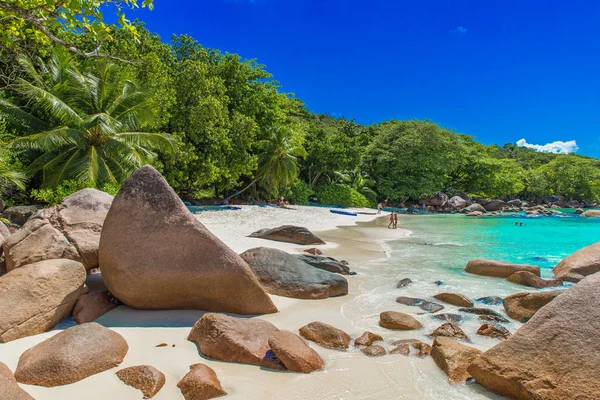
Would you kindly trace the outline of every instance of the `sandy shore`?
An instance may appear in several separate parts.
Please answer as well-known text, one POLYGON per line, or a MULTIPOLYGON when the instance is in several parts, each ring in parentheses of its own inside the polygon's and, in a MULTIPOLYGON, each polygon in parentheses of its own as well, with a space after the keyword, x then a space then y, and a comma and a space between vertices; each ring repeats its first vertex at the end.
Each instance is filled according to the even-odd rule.
MULTIPOLYGON (((119 332, 129 343, 130 350, 121 366, 70 385, 52 388, 45 388, 26 385, 21 386, 38 400, 48 400, 74 398, 101 399, 141 399, 141 393, 123 384, 114 374, 120 368, 143 364, 152 365, 165 373, 168 382, 155 399, 184 399, 175 384, 188 372, 188 365, 200 362, 206 363, 216 371, 230 399, 348 399, 427 398, 426 387, 415 384, 425 375, 433 375, 443 384, 445 379, 431 360, 424 362, 403 357, 386 357, 382 359, 368 359, 355 348, 345 352, 327 350, 312 344, 326 361, 325 370, 308 375, 268 371, 252 366, 224 363, 203 358, 198 352, 195 345, 186 339, 191 327, 204 313, 197 311, 140 311, 122 306, 99 318, 98 322, 119 332), (155 348, 156 344, 167 342, 169 347, 155 348)), ((281 312, 258 317, 270 321, 281 329, 293 331, 312 321, 322 321, 339 327, 355 338, 364 332, 343 314, 343 307, 359 294, 365 271, 374 260, 386 257, 386 241, 405 237, 411 233, 403 229, 391 230, 381 228, 386 222, 386 216, 362 215, 355 217, 331 214, 328 209, 301 207, 295 211, 272 208, 246 207, 239 211, 204 212, 197 216, 212 232, 237 252, 260 246, 274 247, 290 252, 299 252, 312 246, 301 246, 246 237, 258 229, 287 224, 305 226, 327 241, 327 245, 319 247, 328 255, 347 260, 359 274, 349 278, 349 295, 325 300, 300 300, 271 296, 281 312)), ((0 360, 14 370, 22 352, 71 325, 73 321, 65 321, 53 331, 0 345, 0 360)), ((88 284, 93 289, 103 286, 96 275, 88 284)))

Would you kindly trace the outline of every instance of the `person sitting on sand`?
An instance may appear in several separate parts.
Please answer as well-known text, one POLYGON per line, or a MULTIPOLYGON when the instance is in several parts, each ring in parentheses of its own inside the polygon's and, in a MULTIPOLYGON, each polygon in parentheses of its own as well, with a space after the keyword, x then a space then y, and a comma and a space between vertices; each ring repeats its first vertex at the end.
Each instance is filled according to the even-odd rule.
POLYGON ((285 200, 283 196, 281 196, 277 204, 278 207, 282 207, 282 209, 285 205, 285 200))

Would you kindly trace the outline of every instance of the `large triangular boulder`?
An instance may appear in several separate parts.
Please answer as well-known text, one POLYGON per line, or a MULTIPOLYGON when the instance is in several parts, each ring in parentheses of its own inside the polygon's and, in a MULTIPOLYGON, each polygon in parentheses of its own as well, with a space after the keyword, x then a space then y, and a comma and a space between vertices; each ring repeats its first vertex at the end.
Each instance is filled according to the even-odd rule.
POLYGON ((35 399, 31 396, 21 388, 19 386, 11 370, 4 364, 0 362, 0 399, 5 400, 33 400, 35 399))
POLYGON ((569 399, 591 400, 600 398, 600 382, 595 372, 600 364, 600 342, 598 338, 600 327, 600 274, 596 274, 587 278, 558 296, 541 309, 524 325, 515 334, 484 353, 471 364, 468 371, 480 384, 500 394, 517 399, 546 399, 550 400, 569 399))
POLYGON ((88 188, 79 191, 65 198, 61 204, 47 209, 41 210, 27 221, 19 231, 9 237, 4 244, 7 269, 9 271, 27 264, 50 259, 70 259, 82 262, 87 271, 98 267, 98 249, 103 223, 113 199, 111 195, 94 189, 88 188))
POLYGON ((600 241, 577 251, 560 262, 554 269, 554 274, 557 279, 573 280, 577 281, 584 277, 600 271, 600 241), (568 278, 576 275, 576 279, 568 278))
POLYGON ((99 257, 103 277, 110 294, 133 309, 191 309, 242 314, 275 313, 277 309, 245 262, 195 218, 160 174, 153 167, 145 166, 136 171, 124 184, 115 198, 105 221, 100 242, 99 257))
POLYGON ((58 259, 42 261, 19 268, 5 275, 0 278, 0 342, 7 342, 21 338, 45 332, 70 315, 78 298, 88 290, 84 285, 86 273, 82 264, 72 260, 58 259))

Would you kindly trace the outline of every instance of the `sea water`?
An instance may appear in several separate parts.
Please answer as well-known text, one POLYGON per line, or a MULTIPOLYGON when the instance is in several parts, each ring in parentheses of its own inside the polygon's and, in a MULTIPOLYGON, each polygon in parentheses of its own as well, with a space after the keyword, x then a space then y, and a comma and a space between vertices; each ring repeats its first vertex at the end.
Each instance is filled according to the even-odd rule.
MULTIPOLYGON (((462 215, 408 215, 399 217, 399 227, 413 232, 407 238, 385 242, 388 252, 388 257, 357 268, 362 277, 358 295, 342 307, 343 315, 351 321, 356 329, 373 331, 382 335, 388 343, 397 339, 417 338, 431 344, 433 339, 428 335, 445 321, 439 320, 417 308, 400 305, 394 300, 400 295, 436 301, 432 296, 441 292, 458 292, 476 301, 474 306, 490 308, 504 314, 502 305, 488 306, 475 300, 487 296, 504 297, 518 292, 535 291, 535 289, 511 283, 502 278, 479 276, 465 273, 464 269, 468 261, 475 258, 484 258, 536 265, 542 268, 542 277, 552 279, 552 268, 566 256, 584 247, 600 240, 600 220, 577 216, 567 212, 563 217, 530 217, 520 214, 497 217, 469 218, 462 215), (406 312, 416 317, 425 326, 422 330, 410 332, 395 332, 378 327, 379 313, 386 310, 406 312), (396 288, 397 281, 408 277, 414 282, 405 288, 396 288)), ((392 365, 389 356, 380 359, 378 368, 391 377, 403 375, 402 382, 389 381, 388 389, 381 392, 379 398, 467 399, 499 398, 476 384, 448 384, 445 377, 435 367, 431 360, 410 356, 408 364, 392 365), (392 388, 396 384, 404 388, 408 396, 401 396, 392 388)), ((458 326, 468 335, 468 344, 484 351, 499 343, 500 340, 478 335, 477 330, 485 321, 479 320, 478 316, 459 312, 457 307, 445 304, 441 313, 461 314, 464 319, 458 326)), ((504 325, 513 334, 522 324, 513 321, 504 325)), ((362 398, 363 394, 344 398, 362 398)), ((564 290, 572 284, 565 284, 564 290)))

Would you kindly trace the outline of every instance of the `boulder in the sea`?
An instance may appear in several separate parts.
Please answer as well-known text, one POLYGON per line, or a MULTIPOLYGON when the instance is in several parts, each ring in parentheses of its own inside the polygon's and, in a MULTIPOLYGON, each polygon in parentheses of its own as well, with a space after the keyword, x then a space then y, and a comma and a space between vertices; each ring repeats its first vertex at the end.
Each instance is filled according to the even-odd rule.
POLYGON ((415 306, 420 308, 425 311, 430 313, 434 313, 444 309, 444 306, 437 303, 428 301, 423 299, 403 296, 399 296, 396 300, 398 303, 409 306, 415 306))
POLYGON ((451 322, 446 322, 433 331, 429 336, 436 337, 446 337, 462 339, 467 339, 467 337, 463 330, 451 322))
POLYGON ((221 361, 261 366, 266 368, 279 370, 284 369, 279 360, 269 357, 267 353, 270 349, 268 341, 272 334, 279 330, 270 322, 259 319, 241 318, 220 314, 206 313, 195 324, 188 336, 188 340, 196 343, 201 354, 206 357, 221 361))
POLYGON ((327 324, 320 322, 312 322, 307 325, 299 329, 300 335, 306 339, 314 342, 323 347, 338 350, 344 350, 348 348, 351 341, 351 337, 346 332, 327 324))
POLYGON ((475 348, 468 346, 446 337, 438 337, 434 340, 431 352, 431 356, 440 369, 448 376, 449 381, 454 382, 463 382, 472 377, 467 371, 468 366, 483 352, 475 348))
POLYGON ((468 203, 467 201, 459 196, 455 196, 451 198, 450 198, 447 203, 450 208, 454 210, 461 210, 467 207, 468 203))
POLYGON ((447 204, 448 200, 448 196, 445 193, 441 192, 436 192, 431 198, 423 200, 420 201, 420 204, 423 204, 427 206, 438 207, 443 207, 447 204))
POLYGON ((479 275, 501 277, 507 278, 509 276, 519 271, 528 271, 540 277, 540 268, 536 266, 521 264, 515 264, 507 262, 484 259, 474 259, 469 261, 465 269, 465 272, 479 275))
POLYGON ((409 356, 410 352, 410 348, 408 344, 402 344, 395 346, 391 351, 390 349, 389 354, 398 354, 406 356, 409 356))
POLYGON ((600 217, 600 210, 589 210, 587 211, 586 211, 582 214, 581 215, 585 217, 589 217, 596 218, 600 217))
POLYGON ((600 330, 600 308, 597 301, 600 297, 600 273, 586 278, 560 295, 540 310, 512 336, 493 347, 476 360, 468 369, 469 373, 483 386, 502 395, 518 399, 600 399, 600 381, 595 373, 600 363, 600 342, 597 335, 600 330))
POLYGON ((302 245, 322 245, 326 243, 316 236, 306 228, 296 226, 286 225, 270 229, 263 229, 253 233, 249 237, 259 238, 302 245))
POLYGON ((600 271, 600 241, 579 250, 562 260, 558 265, 554 267, 554 274, 556 279, 563 279, 568 275, 578 274, 575 276, 587 276, 600 271))
POLYGON ((508 205, 502 200, 496 199, 495 200, 491 200, 488 202, 482 205, 485 210, 489 212, 492 211, 500 211, 505 207, 508 205))
POLYGON ((140 365, 122 369, 116 372, 119 379, 127 385, 139 389, 143 394, 145 400, 153 397, 161 390, 165 383, 165 375, 157 369, 148 365, 140 365))
POLYGON ((360 337, 355 340, 354 344, 357 346, 369 346, 373 344, 374 342, 379 341, 383 341, 383 337, 377 334, 367 331, 360 336, 360 337))
POLYGON ((473 301, 467 297, 461 294, 457 293, 440 293, 433 296, 436 299, 449 304, 461 307, 469 307, 473 306, 473 301))
POLYGON ((387 354, 387 352, 385 348, 379 345, 371 345, 369 346, 361 349, 361 352, 366 355, 370 357, 378 357, 383 356, 387 354))
POLYGON ((351 271, 348 265, 342 262, 330 257, 325 257, 306 254, 299 254, 295 255, 299 260, 316 268, 321 269, 326 271, 343 275, 355 275, 356 273, 351 271))
POLYGON ((321 369, 325 363, 318 353, 306 344, 302 338, 292 332, 286 331, 276 331, 269 338, 268 343, 275 356, 280 360, 287 369, 294 372, 309 373, 321 369))
POLYGON ((532 293, 525 292, 523 293, 517 293, 506 297, 503 301, 503 305, 509 317, 521 322, 526 322, 540 309, 555 299, 555 298, 566 291, 562 290, 557 290, 555 291, 544 291, 532 293))
POLYGON ((177 385, 183 395, 185 400, 206 400, 218 397, 224 396, 227 394, 223 389, 219 380, 214 370, 206 365, 199 363, 190 366, 190 370, 177 385))
POLYGON ((88 188, 76 192, 65 198, 61 204, 38 212, 25 223, 23 228, 10 237, 5 244, 7 268, 10 271, 21 266, 40 261, 52 259, 70 259, 81 262, 87 270, 99 267, 98 248, 103 224, 113 199, 111 195, 97 190, 88 188))
POLYGON ((385 328, 395 330, 413 330, 422 328, 422 324, 417 320, 413 317, 407 314, 399 312, 391 311, 387 311, 380 314, 380 318, 379 325, 385 328))
POLYGON ((413 348, 417 350, 417 355, 420 357, 424 357, 430 354, 432 349, 430 345, 421 341, 417 339, 403 339, 392 342, 392 346, 400 346, 409 345, 413 347, 413 348))
POLYGON ((11 370, 4 364, 0 361, 0 399, 5 400, 33 400, 35 399, 19 386, 11 370))
POLYGON ((191 309, 242 314, 261 314, 278 312, 276 308, 248 266, 237 254, 211 233, 194 217, 169 185, 153 167, 146 166, 136 170, 124 184, 114 200, 104 223, 100 242, 99 255, 103 278, 111 295, 132 308, 143 309, 191 309))
POLYGON ((581 208, 577 208, 574 212, 575 215, 580 215, 584 213, 585 211, 585 210, 581 208))
POLYGON ((4 209, 2 213, 2 217, 8 220, 17 225, 22 226, 27 222, 29 218, 38 212, 42 207, 38 205, 26 205, 24 206, 15 206, 4 209))
POLYGON ((463 317, 462 316, 458 314, 447 313, 443 313, 441 314, 436 314, 432 315, 432 318, 446 322, 458 323, 462 321, 463 317))
POLYGON ((547 280, 543 279, 536 275, 530 272, 526 271, 518 271, 508 277, 507 280, 511 282, 539 289, 542 288, 555 287, 562 286, 562 280, 547 280))
POLYGON ((413 281, 409 278, 403 278, 398 282, 396 287, 398 288, 402 288, 407 286, 411 284, 412 282, 413 281))
POLYGON ((86 272, 82 264, 73 260, 55 259, 31 264, 14 270, 0 278, 0 333, 0 342, 7 342, 21 338, 46 332, 70 315, 78 298, 88 290, 85 286, 86 272))
POLYGON ((468 217, 483 217, 483 212, 479 211, 471 211, 473 212, 469 212, 465 215, 468 217))
POLYGON ((128 344, 121 335, 96 323, 88 323, 69 328, 27 350, 21 355, 15 375, 18 382, 31 385, 50 387, 70 384, 120 365, 128 351, 128 344))
POLYGON ((465 208, 464 207, 464 212, 469 213, 475 212, 479 212, 483 214, 486 211, 484 207, 481 205, 477 203, 474 203, 469 206, 465 208))
POLYGON ((515 207, 520 208, 522 204, 522 201, 518 199, 515 199, 508 201, 506 204, 511 207, 515 207))
POLYGON ((303 299, 321 299, 348 294, 348 283, 345 278, 337 274, 316 268, 285 252, 277 249, 260 247, 248 250, 240 256, 248 264, 260 283, 268 293, 287 297, 303 299))
POLYGON ((459 311, 478 315, 483 316, 489 316, 494 317, 495 320, 506 323, 511 322, 508 320, 502 315, 494 310, 486 308, 470 307, 466 307, 464 308, 460 308, 459 311))
POLYGON ((477 331, 478 336, 479 335, 491 337, 493 338, 504 339, 508 338, 512 334, 505 327, 497 323, 493 322, 489 322, 481 325, 477 331))
POLYGON ((488 297, 483 297, 476 299, 476 301, 487 305, 500 305, 498 304, 502 303, 502 298, 497 296, 486 296, 488 297))
POLYGON ((80 297, 75 304, 72 315, 73 320, 78 324, 81 324, 94 321, 98 318, 117 307, 117 305, 110 296, 107 291, 94 291, 86 294, 80 297))

